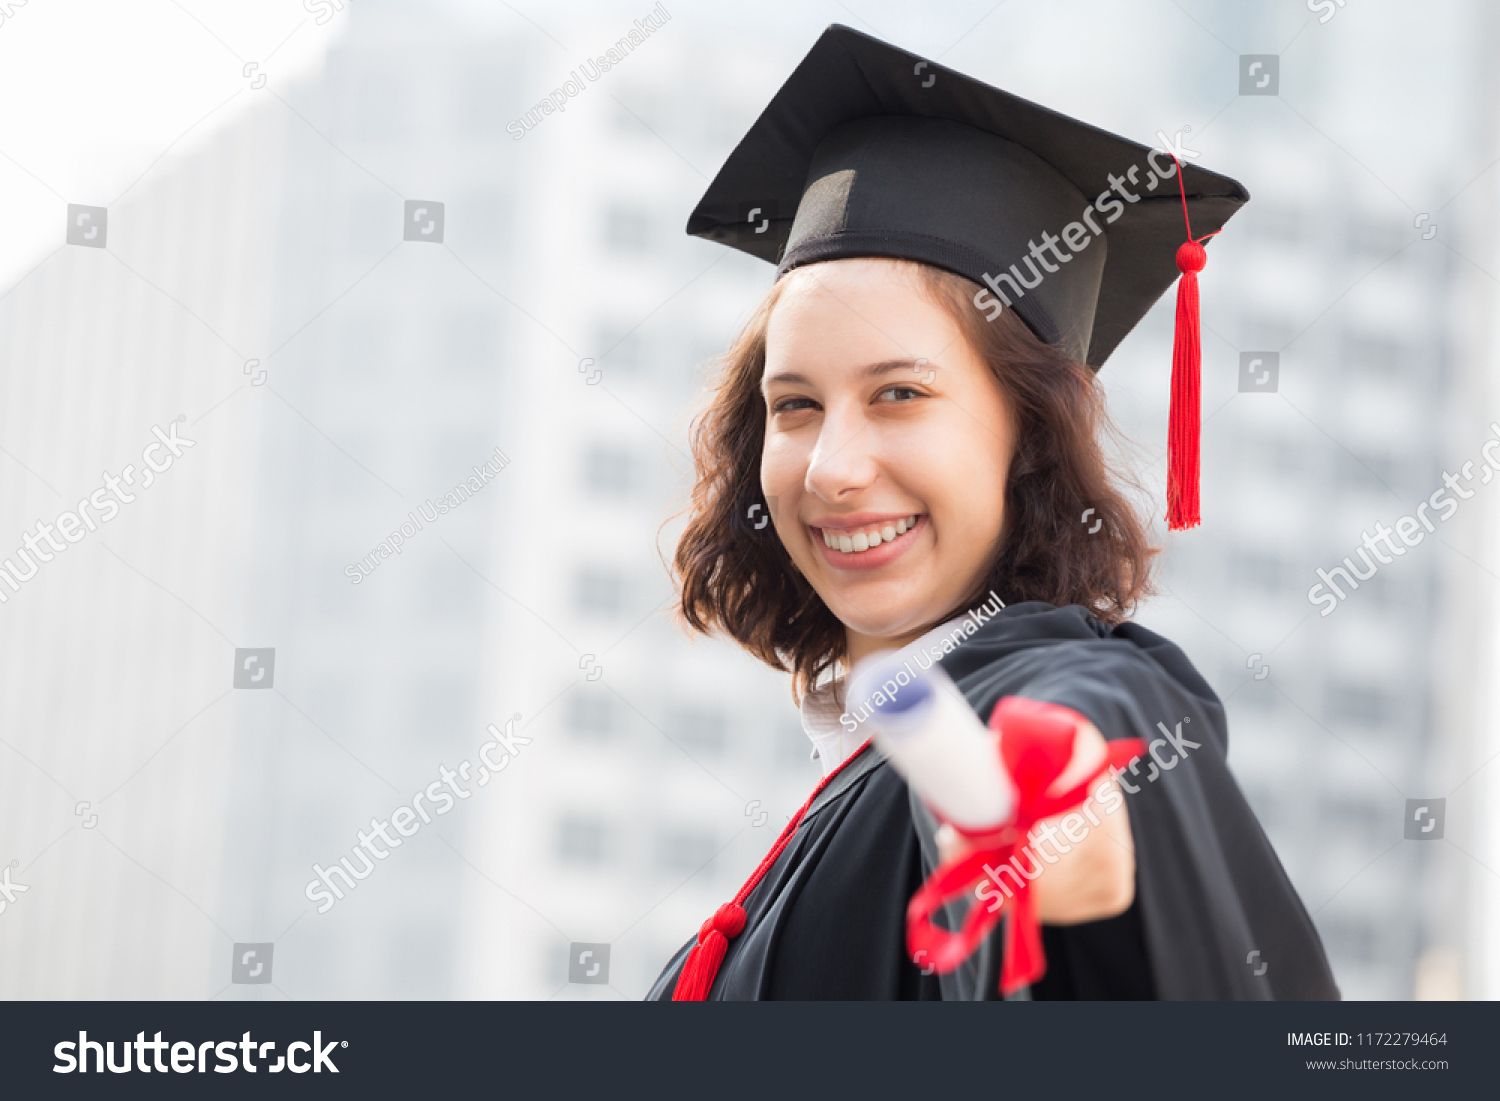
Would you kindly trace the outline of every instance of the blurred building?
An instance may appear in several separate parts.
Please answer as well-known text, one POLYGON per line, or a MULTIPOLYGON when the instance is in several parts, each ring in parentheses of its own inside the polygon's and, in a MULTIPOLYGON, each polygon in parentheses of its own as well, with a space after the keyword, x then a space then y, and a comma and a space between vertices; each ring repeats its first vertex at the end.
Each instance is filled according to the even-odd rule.
POLYGON ((656 551, 658 531, 686 490, 685 425, 707 358, 729 338, 752 264, 728 264, 675 232, 693 182, 670 176, 665 139, 695 157, 716 121, 711 95, 684 110, 670 103, 675 82, 710 79, 672 23, 519 143, 506 131, 538 88, 562 84, 576 65, 539 59, 526 35, 434 20, 415 36, 407 13, 366 5, 317 82, 288 97, 310 126, 287 121, 282 213, 277 230, 277 332, 288 332, 333 301, 268 361, 285 408, 266 427, 258 502, 254 623, 279 649, 291 713, 270 714, 247 740, 236 816, 286 809, 273 833, 234 832, 229 861, 261 868, 267 885, 238 884, 243 907, 301 905, 312 862, 326 867, 354 847, 356 832, 467 760, 509 719, 524 740, 511 765, 392 857, 326 914, 309 913, 279 945, 291 993, 395 997, 640 996, 672 951, 753 865, 809 783, 806 746, 779 681, 720 644, 691 645, 668 617, 672 594, 656 551), (424 529, 355 586, 344 572, 413 512, 467 478, 499 446, 511 463, 468 502, 424 529), (609 944, 608 984, 568 984, 569 948, 609 944), (417 200, 442 211, 442 240, 401 240, 404 212, 417 200))
MULTIPOLYGON (((575 73, 645 17, 609 6, 558 26, 366 0, 316 78, 266 87, 253 111, 171 155, 109 209, 108 249, 64 248, 0 303, 0 485, 4 538, 69 506, 179 413, 195 446, 144 500, 0 606, 0 832, 32 889, 0 922, 0 994, 10 997, 639 997, 672 952, 751 870, 817 776, 781 677, 725 644, 688 640, 672 620, 665 567, 691 475, 685 432, 708 369, 769 283, 768 267, 681 233, 698 193, 817 30, 816 20, 714 50, 734 16, 675 11, 598 79, 575 73), (383 857, 360 858, 357 836, 442 780, 445 769, 467 793, 383 857), (369 873, 322 914, 303 889, 342 858, 369 873), (273 985, 230 983, 233 945, 274 943, 273 985), (231 688, 241 648, 275 648, 270 691, 231 688), (436 521, 425 513, 500 448, 509 463, 436 521), (517 715, 513 758, 479 785, 480 747, 517 715), (580 89, 516 140, 508 126, 571 78, 580 89), (569 982, 578 946, 608 960, 607 982, 569 982), (406 522, 400 554, 377 551, 406 522)), ((1484 443, 1492 401, 1486 283, 1470 269, 1496 255, 1490 181, 1434 214, 1436 238, 1338 140, 1360 115, 1361 65, 1403 45, 1401 20, 1357 22, 1352 9, 1282 51, 1280 98, 1234 97, 1239 59, 1186 20, 1136 42, 1162 57, 1205 56, 1182 80, 1205 163, 1245 179, 1256 199, 1212 248, 1205 278, 1205 528, 1170 540, 1162 596, 1140 619, 1180 643, 1229 703, 1233 764, 1326 941, 1346 997, 1405 997, 1470 973, 1493 932, 1474 917, 1483 777, 1463 785, 1476 766, 1490 589, 1483 496, 1322 618, 1306 591, 1374 525, 1408 513, 1484 443), (1446 797, 1443 844, 1403 840, 1407 798, 1446 797), (1276 352, 1277 388, 1239 389, 1241 353, 1276 352)), ((1172 315, 1164 301, 1101 376, 1125 434, 1145 446, 1146 481, 1161 475, 1172 315)), ((1492 79, 1479 63, 1496 41, 1477 4, 1450 28, 1458 58, 1392 129, 1448 112, 1454 130, 1494 134, 1492 79)), ((1042 57, 983 59, 996 22, 947 62, 1038 99, 1059 80, 1042 57)), ((1221 4, 1194 7, 1200 23, 1245 52, 1270 53, 1294 33, 1221 4)), ((1459 193, 1468 159, 1435 161, 1430 194, 1459 193)), ((1144 109, 1126 132, 1145 141, 1165 122, 1144 109)))
MULTIPOLYGON (((1183 644, 1229 705, 1232 765, 1322 934, 1344 996, 1355 999, 1478 996, 1478 970, 1494 924, 1478 904, 1487 884, 1483 832, 1495 806, 1479 772, 1487 756, 1483 694, 1497 576, 1487 528, 1496 509, 1480 456, 1495 409, 1492 279, 1473 259, 1495 255, 1494 179, 1475 176, 1490 156, 1468 153, 1462 134, 1496 134, 1494 74, 1482 61, 1496 45, 1492 14, 1462 4, 1451 12, 1453 39, 1413 48, 1405 19, 1392 11, 1326 26, 1306 16, 1218 5, 1195 7, 1200 26, 1183 22, 1181 50, 1205 52, 1215 63, 1197 80, 1202 103, 1224 111, 1189 136, 1205 162, 1247 182, 1253 201, 1212 247, 1204 281, 1204 529, 1168 540, 1162 600, 1145 618, 1183 644), (1472 495, 1418 547, 1402 545, 1332 608, 1313 588, 1348 556, 1367 575, 1360 538, 1411 513, 1471 459, 1472 495), (1372 133, 1416 132, 1436 115, 1445 119, 1397 157, 1368 161, 1372 133), (1406 819, 1428 804, 1414 840, 1406 819)), ((1163 396, 1166 357, 1141 363, 1138 349, 1108 383, 1163 396)), ((1160 416, 1127 428, 1138 441, 1165 439, 1160 416)), ((1157 348, 1169 346, 1168 314, 1159 318, 1157 348)))

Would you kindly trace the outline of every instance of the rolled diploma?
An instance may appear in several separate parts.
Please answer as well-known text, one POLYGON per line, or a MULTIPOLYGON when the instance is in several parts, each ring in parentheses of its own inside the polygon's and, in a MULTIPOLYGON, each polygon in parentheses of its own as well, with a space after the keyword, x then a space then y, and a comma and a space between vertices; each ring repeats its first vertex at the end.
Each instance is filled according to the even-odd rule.
POLYGON ((1011 819, 1014 806, 1014 788, 1001 759, 997 736, 981 722, 948 676, 937 665, 928 670, 913 670, 897 657, 881 653, 857 665, 848 683, 848 707, 872 700, 870 724, 878 746, 927 805, 945 821, 966 832, 979 833, 999 828, 1011 819), (872 702, 877 692, 882 693, 883 702, 872 702), (904 673, 906 684, 897 679, 904 673))

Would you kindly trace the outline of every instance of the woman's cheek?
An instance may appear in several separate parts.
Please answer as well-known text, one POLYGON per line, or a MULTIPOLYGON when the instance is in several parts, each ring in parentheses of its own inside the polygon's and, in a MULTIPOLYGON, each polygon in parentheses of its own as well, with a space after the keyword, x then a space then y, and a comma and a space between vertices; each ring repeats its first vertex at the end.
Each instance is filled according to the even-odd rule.
POLYGON ((767 496, 783 497, 800 488, 805 474, 807 459, 806 448, 792 434, 777 432, 768 427, 761 462, 761 485, 767 496))

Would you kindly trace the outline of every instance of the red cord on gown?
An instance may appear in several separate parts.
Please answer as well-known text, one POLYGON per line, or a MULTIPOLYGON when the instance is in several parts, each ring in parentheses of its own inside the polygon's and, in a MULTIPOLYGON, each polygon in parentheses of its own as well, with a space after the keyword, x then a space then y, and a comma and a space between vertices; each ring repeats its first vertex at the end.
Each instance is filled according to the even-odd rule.
MULTIPOLYGON (((994 707, 988 725, 1000 735, 998 748, 1018 792, 1015 821, 994 835, 968 838, 975 847, 965 856, 937 868, 912 899, 907 912, 908 950, 914 960, 924 960, 942 974, 954 969, 975 950, 1007 911, 1013 915, 1006 931, 1000 989, 1006 995, 1041 978, 1046 967, 1039 926, 1027 878, 1009 900, 992 911, 976 903, 971 905, 961 930, 955 934, 931 924, 931 917, 945 902, 968 893, 986 874, 985 863, 1005 864, 1036 822, 1081 804, 1095 780, 1109 767, 1123 768, 1147 749, 1141 738, 1110 741, 1107 756, 1086 779, 1056 797, 1044 794, 1070 761, 1078 723, 1082 716, 1070 709, 1020 697, 1006 697, 994 707)), ((701 926, 697 943, 688 954, 674 990, 673 1001, 699 1001, 707 998, 732 940, 744 930, 747 916, 742 905, 782 853, 818 794, 857 756, 858 750, 818 784, 732 901, 723 905, 701 926)))
POLYGON ((673 1001, 705 1001, 727 952, 729 941, 743 931, 747 919, 743 904, 787 846, 804 816, 820 792, 870 744, 867 739, 855 752, 819 782, 803 805, 789 821, 776 842, 732 900, 721 906, 701 927, 697 942, 686 959, 673 993, 673 1001))

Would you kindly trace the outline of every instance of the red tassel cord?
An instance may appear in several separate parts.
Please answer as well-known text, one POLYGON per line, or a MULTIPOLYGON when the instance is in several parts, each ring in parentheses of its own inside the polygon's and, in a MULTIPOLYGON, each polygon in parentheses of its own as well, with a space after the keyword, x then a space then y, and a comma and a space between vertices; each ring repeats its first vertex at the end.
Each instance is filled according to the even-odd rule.
POLYGON ((1089 777, 1057 797, 1044 794, 1070 762, 1079 715, 1067 708, 1019 697, 1006 697, 995 706, 988 725, 1000 734, 999 750, 1018 793, 1016 817, 1008 827, 986 837, 969 839, 974 848, 966 855, 938 868, 911 899, 907 916, 908 951, 914 960, 923 960, 942 974, 955 969, 977 949, 1008 911, 1011 916, 1004 937, 1000 992, 1006 996, 1039 980, 1047 970, 1039 923, 1028 878, 1018 877, 1019 885, 997 906, 980 905, 974 891, 990 874, 985 865, 1003 866, 1013 858, 1036 822, 1082 804, 1095 781, 1108 767, 1123 768, 1147 749, 1141 739, 1121 739, 1108 743, 1108 756, 1089 777), (933 924, 932 917, 947 902, 966 895, 971 901, 960 930, 954 933, 933 924))
MULTIPOLYGON (((1016 820, 998 834, 974 839, 976 850, 954 862, 939 867, 911 900, 907 914, 908 948, 911 956, 945 974, 963 963, 1008 911, 1012 916, 1005 935, 1001 990, 1006 995, 1041 978, 1046 968, 1039 921, 1025 880, 1012 898, 992 913, 985 906, 971 905, 962 928, 956 935, 931 924, 931 917, 945 902, 971 892, 985 875, 984 864, 1007 862, 1035 823, 1081 804, 1095 780, 1109 767, 1123 768, 1146 751, 1140 738, 1109 742, 1107 758, 1092 775, 1058 797, 1044 794, 1070 762, 1078 715, 1066 708, 1013 696, 997 703, 988 723, 1000 736, 999 749, 1019 794, 1016 820)), ((701 926, 696 945, 689 952, 673 992, 673 1001, 703 1001, 708 997, 732 939, 744 931, 747 919, 743 904, 783 852, 818 794, 858 755, 857 751, 817 785, 738 893, 701 926)))
POLYGON ((1200 490, 1201 346, 1197 273, 1207 262, 1203 246, 1190 240, 1177 249, 1176 262, 1181 275, 1178 286, 1170 397, 1167 490, 1169 531, 1189 529, 1200 524, 1200 490))
POLYGON ((1170 531, 1190 529, 1200 524, 1201 343, 1198 274, 1206 265, 1206 252, 1201 243, 1216 234, 1210 234, 1199 240, 1193 239, 1188 213, 1182 167, 1175 157, 1188 239, 1176 251, 1176 265, 1180 273, 1176 309, 1169 419, 1167 497, 1168 503, 1167 521, 1170 531))
POLYGON ((737 895, 736 900, 721 906, 701 927, 697 944, 689 953, 673 995, 673 1001, 700 1001, 705 1000, 727 951, 729 940, 738 935, 746 925, 746 913, 741 904, 744 899, 737 895))
POLYGON ((743 904, 788 845, 801 821, 817 796, 870 742, 866 742, 818 784, 803 805, 790 820, 775 843, 730 903, 723 904, 700 928, 697 944, 688 953, 673 994, 673 1001, 706 1001, 728 949, 729 942, 744 930, 747 918, 743 904))

